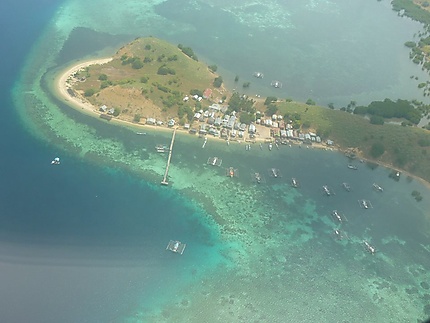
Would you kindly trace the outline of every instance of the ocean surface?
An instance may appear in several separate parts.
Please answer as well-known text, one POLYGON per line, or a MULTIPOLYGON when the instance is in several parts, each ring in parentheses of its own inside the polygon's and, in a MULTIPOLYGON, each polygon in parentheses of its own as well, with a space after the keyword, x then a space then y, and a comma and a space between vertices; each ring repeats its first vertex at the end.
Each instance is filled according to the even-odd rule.
POLYGON ((358 170, 347 169, 349 159, 335 151, 283 145, 270 151, 266 145, 254 144, 248 152, 243 144, 219 142, 210 138, 203 149, 203 140, 191 135, 176 135, 168 187, 160 186, 167 156, 154 152, 154 145, 170 143, 171 133, 147 130, 147 135, 136 135, 135 129, 116 127, 68 108, 53 98, 52 78, 61 67, 85 58, 109 56, 134 37, 151 35, 192 47, 202 61, 217 65, 227 85, 234 89, 234 76, 240 76, 239 84, 250 80, 249 94, 273 95, 301 100, 312 98, 319 104, 334 103, 338 108, 352 100, 363 103, 386 98, 423 98, 416 85, 429 77, 410 61, 404 44, 422 29, 420 25, 393 12, 388 1, 327 1, 309 0, 296 3, 281 1, 221 1, 145 0, 141 1, 22 0, 0 2, 2 57, 0 65, 0 129, 1 139, 0 180, 0 322, 411 322, 419 322, 430 316, 430 189, 421 182, 402 173, 398 182, 390 178, 390 169, 354 160, 358 170), (188 244, 182 256, 165 251, 170 238, 188 244), (224 161, 220 167, 207 166, 207 159, 216 155, 224 161), (362 241, 367 241, 376 248, 375 256, 366 252, 362 241), (234 179, 224 175, 228 166, 237 169, 234 179), (271 80, 281 80, 283 89, 270 87, 271 80), (418 203, 410 193, 419 191, 424 199, 418 203), (361 207, 359 201, 365 199, 373 206, 367 210, 361 207), (331 214, 336 209, 344 220, 340 224, 331 214), (264 72, 264 80, 251 77, 254 71, 264 72), (298 189, 290 187, 293 176, 301 183, 298 189), (253 178, 256 171, 263 175, 260 185, 253 178), (62 164, 53 166, 51 159, 59 155, 62 164), (327 185, 334 194, 325 196, 322 186, 327 185), (384 188, 383 193, 372 189, 373 182, 384 188), (271 168, 279 170, 280 177, 273 178, 271 168), (345 181, 351 185, 350 193, 341 186, 345 181), (341 231, 342 239, 333 234, 335 229, 341 231))

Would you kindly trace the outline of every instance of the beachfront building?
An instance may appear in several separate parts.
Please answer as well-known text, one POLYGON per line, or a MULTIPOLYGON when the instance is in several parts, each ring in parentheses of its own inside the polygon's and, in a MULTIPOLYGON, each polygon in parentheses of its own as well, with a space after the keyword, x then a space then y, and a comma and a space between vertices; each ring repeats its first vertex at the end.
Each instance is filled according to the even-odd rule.
POLYGON ((252 122, 249 126, 248 131, 249 133, 254 134, 256 131, 256 127, 252 122))
POLYGON ((104 112, 102 113, 106 113, 108 109, 106 105, 102 105, 99 109, 99 111, 104 112))
POLYGON ((147 118, 146 123, 146 124, 151 125, 155 125, 156 123, 156 119, 154 118, 147 118))

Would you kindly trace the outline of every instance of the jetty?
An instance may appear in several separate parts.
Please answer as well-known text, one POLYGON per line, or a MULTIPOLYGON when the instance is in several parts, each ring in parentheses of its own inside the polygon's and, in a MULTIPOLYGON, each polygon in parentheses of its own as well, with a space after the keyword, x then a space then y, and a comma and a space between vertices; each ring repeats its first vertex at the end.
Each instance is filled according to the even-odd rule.
POLYGON ((175 137, 176 131, 176 127, 173 132, 172 138, 171 140, 169 152, 167 162, 164 176, 162 182, 161 180, 161 184, 167 186, 168 184, 168 180, 167 182, 169 167, 170 165, 173 148, 175 137))

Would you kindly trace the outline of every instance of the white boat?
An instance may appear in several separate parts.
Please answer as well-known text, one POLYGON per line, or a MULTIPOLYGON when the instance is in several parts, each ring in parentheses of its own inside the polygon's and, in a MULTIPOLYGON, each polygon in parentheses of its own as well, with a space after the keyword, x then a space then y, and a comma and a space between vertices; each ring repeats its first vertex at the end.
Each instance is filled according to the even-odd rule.
POLYGON ((279 81, 275 80, 271 82, 271 86, 275 87, 276 88, 282 88, 282 83, 279 81))
POLYGON ((52 165, 59 165, 60 164, 60 160, 59 157, 55 157, 51 162, 52 165))
POLYGON ((376 253, 376 251, 375 247, 373 247, 370 243, 365 240, 363 241, 363 245, 365 249, 368 253, 372 254, 372 255, 376 253))
POLYGON ((254 72, 253 75, 254 77, 262 79, 264 78, 264 74, 260 72, 254 72))
POLYGON ((322 187, 324 192, 327 196, 331 196, 332 194, 332 193, 328 187, 329 186, 325 185, 322 187))
POLYGON ((217 166, 221 166, 222 162, 222 159, 217 157, 211 157, 209 158, 208 159, 207 163, 208 165, 217 166))
POLYGON ((137 135, 146 135, 146 132, 136 132, 137 135))
POLYGON ((372 183, 374 184, 372 185, 375 190, 381 192, 383 192, 383 188, 377 184, 376 183, 372 183))
POLYGON ((292 178, 291 183, 292 187, 297 188, 299 187, 299 184, 297 180, 295 179, 297 178, 292 178))
POLYGON ((260 184, 262 179, 260 173, 256 172, 255 174, 254 172, 255 181, 260 184))
POLYGON ((207 142, 207 137, 204 138, 204 144, 203 142, 202 148, 205 148, 205 146, 207 142))
POLYGON ((230 168, 226 168, 226 176, 232 178, 236 176, 236 177, 238 176, 237 171, 237 170, 232 167, 228 167, 230 168))
POLYGON ((370 201, 362 199, 363 200, 360 200, 358 201, 360 205, 363 209, 368 209, 372 208, 372 206, 370 202, 370 201))
POLYGON ((166 248, 166 250, 169 250, 173 252, 178 253, 182 255, 186 247, 186 244, 182 243, 179 241, 170 240, 166 248))
POLYGON ((155 148, 157 152, 162 153, 169 151, 169 148, 165 145, 157 145, 155 148))
POLYGON ((271 151, 273 147, 272 143, 269 143, 268 147, 269 151, 271 151))
POLYGON ((354 165, 350 164, 348 164, 347 167, 352 170, 358 170, 358 167, 354 165))
POLYGON ((337 211, 338 210, 333 210, 332 212, 332 216, 335 221, 342 223, 347 221, 345 216, 337 211))
POLYGON ((270 171, 271 176, 275 178, 276 178, 280 177, 280 173, 279 169, 273 168, 271 168, 270 171))
POLYGON ((342 231, 339 229, 334 229, 332 233, 332 235, 334 239, 339 240, 349 239, 346 233, 342 231))

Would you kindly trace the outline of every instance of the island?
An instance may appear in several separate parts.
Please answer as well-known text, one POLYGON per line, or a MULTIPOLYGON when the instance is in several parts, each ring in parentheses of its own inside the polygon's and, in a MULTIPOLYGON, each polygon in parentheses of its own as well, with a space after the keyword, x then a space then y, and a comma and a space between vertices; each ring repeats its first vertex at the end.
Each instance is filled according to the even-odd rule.
MULTIPOLYGON (((230 142, 262 142, 280 144, 296 144, 327 149, 341 149, 348 157, 370 160, 394 169, 403 171, 430 182, 430 132, 417 126, 405 118, 396 118, 394 122, 383 122, 393 119, 378 115, 370 115, 373 102, 368 108, 359 107, 352 101, 348 107, 337 110, 332 107, 319 107, 311 98, 305 103, 274 97, 262 98, 258 96, 250 97, 224 87, 222 76, 216 73, 218 67, 200 62, 192 49, 181 44, 177 46, 153 37, 138 38, 119 49, 113 57, 77 63, 61 72, 56 79, 59 97, 70 106, 110 122, 125 124, 135 127, 138 133, 142 132, 141 128, 150 127, 161 130, 172 128, 195 135, 208 136, 230 142)), ((408 106, 414 113, 414 120, 424 117, 428 109, 417 103, 408 106)), ((405 102, 384 101, 385 106, 390 108, 405 102)))

